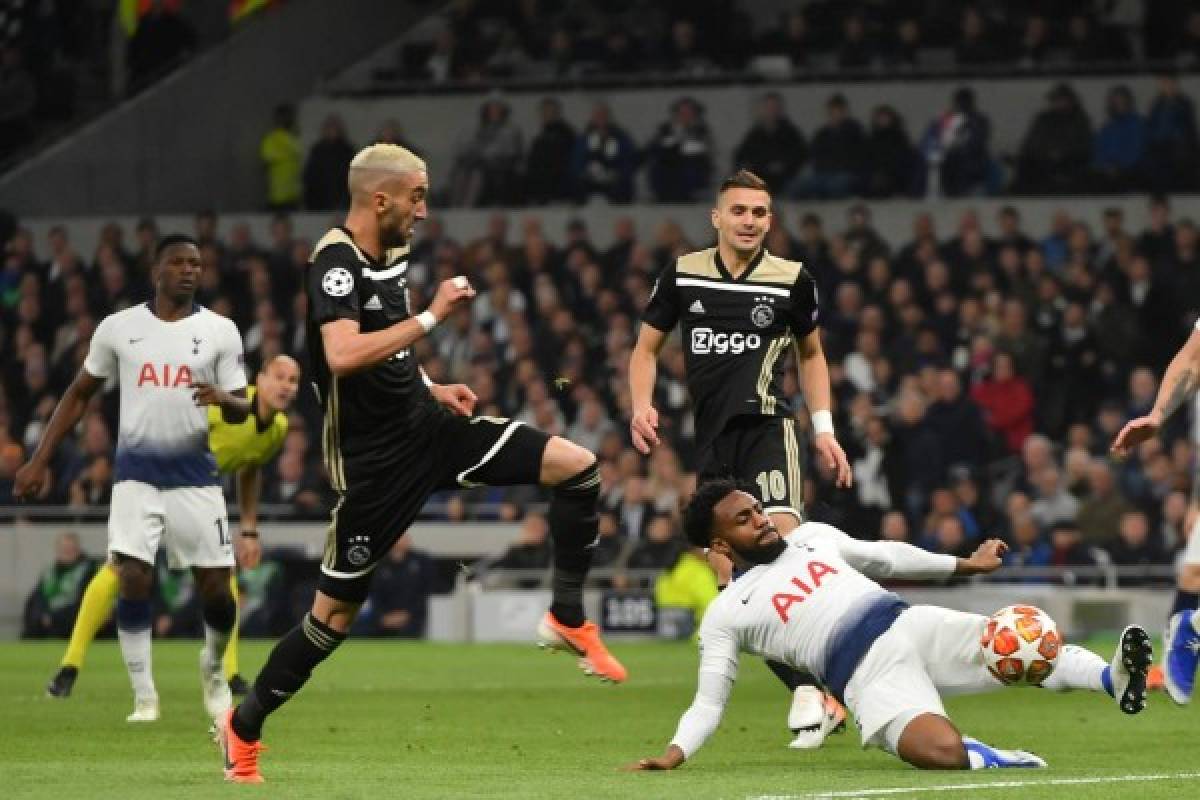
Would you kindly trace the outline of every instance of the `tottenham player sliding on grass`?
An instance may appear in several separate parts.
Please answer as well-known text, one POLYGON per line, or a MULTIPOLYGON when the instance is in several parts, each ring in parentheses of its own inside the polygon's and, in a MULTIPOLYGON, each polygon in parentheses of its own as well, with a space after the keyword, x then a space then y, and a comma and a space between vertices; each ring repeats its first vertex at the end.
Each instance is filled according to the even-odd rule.
MULTIPOLYGON (((658 444, 658 416, 653 404, 657 357, 673 327, 681 326, 688 388, 695 406, 699 479, 733 477, 754 486, 773 523, 786 536, 803 520, 803 468, 791 403, 783 388, 786 354, 794 346, 799 380, 815 431, 815 448, 841 488, 852 484, 852 470, 834 434, 829 373, 820 338, 816 284, 802 264, 772 256, 763 245, 772 222, 771 198, 764 180, 744 169, 721 183, 710 219, 717 234, 717 246, 680 257, 658 277, 629 366, 632 405, 631 434, 634 445, 644 454, 658 444)), ((792 748, 815 749, 844 718, 844 710, 815 686, 812 677, 768 660, 769 667, 794 694, 788 724, 795 733, 792 748)), ((710 554, 721 587, 732 579, 728 561, 710 554)))
MULTIPOLYGON (((227 422, 219 406, 210 406, 208 410, 208 440, 220 473, 237 475, 237 492, 240 513, 236 555, 239 569, 252 569, 259 564, 262 552, 257 530, 257 516, 261 484, 261 468, 280 451, 288 431, 287 411, 296 395, 301 370, 294 358, 280 354, 263 366, 254 385, 247 387, 247 399, 252 403, 252 413, 239 423, 227 422)), ((59 668, 47 686, 47 695, 64 699, 70 696, 92 642, 116 606, 119 583, 118 569, 114 562, 108 562, 97 572, 87 587, 59 668)), ((224 657, 224 671, 233 695, 245 695, 247 688, 238 668, 238 624, 236 620, 224 657)), ((236 603, 238 599, 237 575, 230 578, 230 589, 236 603)))
MULTIPOLYGON (((979 693, 1003 686, 986 668, 979 643, 988 618, 932 606, 911 606, 867 577, 929 580, 996 571, 1006 548, 998 539, 985 542, 967 559, 930 553, 903 543, 858 541, 827 524, 803 523, 787 539, 780 534, 756 498, 731 481, 713 481, 700 485, 685 513, 685 531, 692 545, 710 547, 747 571, 708 607, 699 632, 701 656, 697 693, 663 756, 629 764, 631 770, 673 769, 692 757, 717 728, 735 678, 739 651, 751 652, 814 672, 850 709, 860 730, 863 746, 878 746, 919 768, 1045 767, 1042 758, 1019 750, 1001 750, 960 734, 948 718, 939 693, 979 693)), ((1136 714, 1144 707, 1146 673, 1152 657, 1148 635, 1138 625, 1125 628, 1111 664, 1082 647, 1064 646, 1044 688, 1106 691, 1126 714, 1136 714)))
MULTIPOLYGON (((1197 667, 1200 662, 1200 613, 1196 610, 1200 599, 1200 466, 1194 468, 1191 501, 1188 512, 1190 531, 1182 557, 1177 582, 1177 591, 1164 636, 1164 655, 1163 674, 1165 690, 1174 702, 1181 705, 1190 703, 1194 688, 1197 667)), ((1200 319, 1187 341, 1167 367, 1150 413, 1127 423, 1114 440, 1111 450, 1119 457, 1127 456, 1137 446, 1156 435, 1167 418, 1191 399, 1196 397, 1200 382, 1200 319)), ((1200 433, 1200 418, 1193 421, 1200 433)), ((1200 417, 1200 405, 1195 410, 1200 417)))
POLYGON ((48 465, 56 448, 82 417, 92 396, 110 379, 120 384, 120 420, 108 530, 108 552, 118 571, 117 625, 120 648, 134 689, 135 707, 127 719, 132 722, 155 721, 159 716, 159 701, 151 670, 151 592, 155 554, 164 540, 172 568, 191 568, 202 600, 205 636, 200 662, 205 708, 214 719, 230 708, 232 699, 221 664, 235 622, 236 604, 229 588, 234 558, 224 499, 218 483, 217 464, 209 444, 207 406, 218 405, 226 422, 239 423, 249 415, 241 338, 234 323, 193 302, 202 268, 198 246, 189 236, 171 235, 158 244, 152 276, 155 292, 153 300, 105 317, 95 330, 84 365, 55 409, 45 433, 30 461, 16 474, 14 494, 20 498, 36 496, 48 479, 48 465))
POLYGON ((352 204, 344 226, 331 230, 318 242, 308 269, 309 328, 314 374, 325 413, 324 452, 331 483, 340 496, 332 515, 319 584, 310 614, 275 646, 244 702, 225 716, 217 731, 228 781, 262 782, 258 766, 261 729, 268 716, 303 688, 313 670, 343 642, 368 592, 373 568, 406 531, 432 492, 458 487, 538 484, 552 489, 548 515, 554 547, 552 602, 538 629, 543 645, 576 653, 584 670, 616 683, 626 679, 626 670, 605 648, 595 624, 585 619, 581 597, 598 531, 599 474, 594 454, 570 442, 507 419, 473 416, 475 396, 465 385, 442 386, 426 382, 409 348, 455 310, 469 303, 476 292, 462 276, 441 283, 428 310, 412 315, 407 296, 408 252, 416 223, 425 218, 429 185, 425 163, 403 147, 380 144, 363 149, 351 162, 348 181, 352 204))

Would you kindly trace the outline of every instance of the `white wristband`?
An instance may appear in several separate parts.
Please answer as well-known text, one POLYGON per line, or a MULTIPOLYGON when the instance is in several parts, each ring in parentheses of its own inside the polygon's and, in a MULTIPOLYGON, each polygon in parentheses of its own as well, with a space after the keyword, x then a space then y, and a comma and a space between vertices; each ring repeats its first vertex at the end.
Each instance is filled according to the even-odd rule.
POLYGON ((427 310, 422 312, 415 317, 416 321, 420 324, 424 332, 429 333, 438 323, 438 319, 431 311, 427 310))
POLYGON ((831 434, 835 433, 832 415, 831 411, 827 410, 813 411, 810 417, 815 434, 821 434, 826 433, 831 434))

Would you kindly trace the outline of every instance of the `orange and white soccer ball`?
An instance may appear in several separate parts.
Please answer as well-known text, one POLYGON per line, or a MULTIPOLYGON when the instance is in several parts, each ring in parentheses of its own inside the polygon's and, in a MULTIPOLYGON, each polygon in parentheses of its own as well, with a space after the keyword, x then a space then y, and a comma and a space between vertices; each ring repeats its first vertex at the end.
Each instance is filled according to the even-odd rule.
POLYGON ((1054 620, 1041 609, 1027 605, 1014 605, 999 610, 989 618, 980 641, 981 648, 986 666, 993 676, 1006 685, 1040 685, 1054 670, 1062 642, 1054 620))

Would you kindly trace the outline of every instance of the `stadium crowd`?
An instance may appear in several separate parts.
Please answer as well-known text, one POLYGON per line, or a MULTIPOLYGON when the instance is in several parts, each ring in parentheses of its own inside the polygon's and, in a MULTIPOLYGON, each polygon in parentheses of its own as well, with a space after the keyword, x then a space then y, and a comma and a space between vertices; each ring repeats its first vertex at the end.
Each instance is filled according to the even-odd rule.
MULTIPOLYGON (((855 110, 840 92, 827 97, 825 118, 805 133, 791 117, 780 93, 761 94, 755 116, 733 150, 732 165, 719 164, 704 105, 686 94, 673 101, 648 142, 637 143, 605 101, 594 103, 586 120, 566 120, 560 101, 549 95, 540 103, 540 128, 530 136, 511 119, 509 104, 495 92, 482 103, 477 122, 464 126, 455 144, 453 170, 440 200, 450 206, 514 206, 602 200, 619 205, 636 200, 643 182, 650 192, 641 200, 672 203, 705 201, 726 166, 751 169, 765 178, 777 195, 798 199, 861 197, 1118 193, 1134 191, 1193 191, 1200 187, 1200 142, 1193 103, 1173 74, 1161 74, 1152 97, 1143 97, 1144 114, 1129 87, 1119 84, 1108 89, 1106 119, 1093 123, 1070 84, 1060 82, 1047 93, 1043 108, 1031 113, 1017 150, 1000 153, 990 142, 991 121, 977 106, 973 89, 959 87, 919 130, 911 134, 903 117, 890 105, 855 110)), ((336 210, 347 202, 343 175, 357 147, 339 116, 327 116, 307 155, 303 153, 293 111, 286 106, 276 110, 274 128, 263 138, 261 154, 268 177, 270 207, 336 210)), ((374 140, 404 144, 420 151, 421 142, 408 142, 398 124, 388 119, 373 133, 374 140)))
MULTIPOLYGON (((1123 464, 1108 461, 1105 448, 1124 421, 1150 408, 1160 372, 1190 327, 1200 292, 1200 237, 1192 220, 1173 217, 1166 198, 1154 197, 1147 230, 1127 231, 1120 210, 1109 210, 1098 228, 1057 211, 1050 235, 1038 241, 1024 232, 1018 210, 1006 206, 989 227, 972 212, 964 213, 955 231, 937 231, 926 213, 915 217, 910 242, 887 242, 872 228, 869 208, 856 205, 844 221, 782 211, 767 241, 772 253, 806 262, 821 288, 822 329, 830 362, 839 435, 853 462, 855 487, 839 493, 812 464, 807 471, 808 511, 862 535, 910 540, 933 550, 966 554, 983 535, 1001 535, 1013 544, 1013 561, 1033 565, 1169 563, 1182 540, 1195 449, 1180 422, 1123 464)), ((513 417, 569 437, 599 454, 604 488, 600 566, 669 567, 682 545, 672 518, 691 485, 693 423, 683 379, 683 351, 676 342, 664 351, 656 394, 667 444, 646 460, 629 446, 627 370, 630 348, 656 275, 673 257, 708 243, 686 241, 678 225, 665 221, 650 238, 639 239, 632 218, 617 221, 610 247, 597 247, 584 219, 573 220, 558 240, 533 212, 516 224, 496 213, 483 237, 461 242, 435 217, 426 223, 412 253, 409 274, 417 308, 440 279, 467 274, 481 291, 471 309, 457 313, 414 349, 434 381, 464 381, 479 395, 478 413, 513 417)), ((7 244, 0 279, 0 334, 4 390, 0 397, 0 505, 11 504, 12 475, 43 429, 51 408, 81 363, 99 318, 146 297, 148 258, 159 231, 149 218, 130 232, 107 224, 94 254, 77 253, 64 226, 37 242, 20 226, 7 244)), ((306 358, 302 277, 311 242, 294 237, 287 216, 276 217, 268 241, 254 241, 246 225, 203 212, 194 220, 205 268, 200 300, 240 325, 250 371, 279 351, 306 358)), ((116 393, 101 396, 54 464, 54 483, 43 503, 104 504, 111 489, 116 393)), ((297 515, 322 517, 331 503, 319 456, 317 408, 310 393, 302 392, 282 455, 266 472, 264 501, 289 504, 297 515)), ((438 497, 437 514, 447 519, 518 518, 539 499, 533 491, 480 488, 438 497)), ((545 535, 532 520, 511 566, 544 564, 545 535)), ((800 396, 793 369, 788 371, 786 393, 800 396)))
POLYGON ((949 3, 942 0, 909 0, 902 2, 814 0, 756 5, 757 19, 745 5, 727 0, 612 1, 516 0, 501 3, 460 0, 449 5, 434 33, 401 49, 398 71, 406 78, 437 83, 512 78, 552 81, 604 76, 654 75, 699 78, 741 73, 765 56, 783 60, 785 74, 801 77, 808 71, 889 72, 934 67, 929 50, 949 51, 940 66, 960 70, 1059 70, 1103 64, 1130 68, 1136 60, 1194 66, 1200 58, 1200 13, 1186 0, 1159 2, 993 2, 949 3))

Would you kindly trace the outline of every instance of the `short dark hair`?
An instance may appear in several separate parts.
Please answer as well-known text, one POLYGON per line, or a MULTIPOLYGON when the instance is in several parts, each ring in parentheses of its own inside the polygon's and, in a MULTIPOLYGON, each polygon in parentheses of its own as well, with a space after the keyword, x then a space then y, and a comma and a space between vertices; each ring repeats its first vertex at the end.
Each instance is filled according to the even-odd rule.
POLYGON ((715 506, 731 493, 742 488, 738 482, 731 478, 721 478, 706 481, 700 484, 683 510, 683 527, 686 538, 694 547, 707 548, 711 544, 713 532, 713 514, 715 506))
POLYGON ((770 193, 769 187, 766 181, 750 170, 742 169, 725 178, 720 185, 717 194, 719 198, 726 190, 738 188, 758 190, 770 193))
POLYGON ((172 233, 164 236, 159 240, 155 249, 154 259, 156 263, 160 260, 168 248, 177 245, 191 245, 198 248, 198 243, 193 237, 186 234, 176 233, 172 233))

